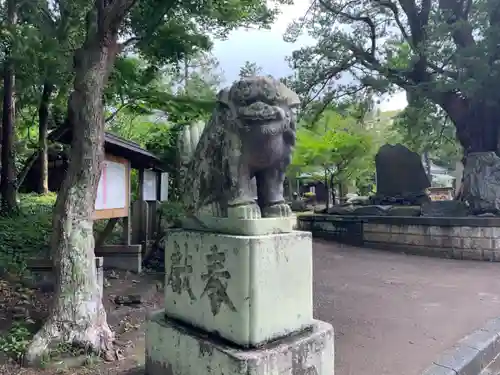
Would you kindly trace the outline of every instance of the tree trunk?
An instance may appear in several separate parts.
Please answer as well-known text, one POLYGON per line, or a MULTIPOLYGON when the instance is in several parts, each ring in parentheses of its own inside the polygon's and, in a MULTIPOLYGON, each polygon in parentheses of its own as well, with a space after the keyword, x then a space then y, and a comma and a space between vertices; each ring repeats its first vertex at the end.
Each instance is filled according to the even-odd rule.
MULTIPOLYGON (((90 26, 100 29, 87 33, 87 39, 82 48, 75 52, 74 60, 75 68, 74 89, 68 101, 68 114, 73 133, 69 166, 55 205, 51 246, 56 274, 56 293, 49 317, 40 331, 36 334, 25 355, 26 364, 37 364, 54 344, 65 343, 76 345, 110 358, 113 346, 114 335, 107 323, 106 312, 102 303, 102 291, 97 281, 94 252, 93 215, 98 183, 100 176, 103 157, 104 127, 103 91, 111 68, 119 50, 117 42, 117 25, 110 26, 110 29, 102 29, 105 22, 113 22, 117 11, 107 18, 106 8, 124 4, 118 0, 107 5, 100 4, 101 17, 90 26)), ((126 12, 120 11, 119 15, 125 16, 126 12)))
POLYGON ((423 155, 424 160, 425 168, 426 173, 430 181, 432 181, 431 170, 431 163, 428 150, 424 150, 423 155))
POLYGON ((453 122, 456 130, 457 139, 463 147, 465 156, 470 153, 485 152, 498 152, 500 130, 498 128, 498 120, 500 113, 496 104, 486 103, 462 97, 454 93, 444 94, 440 104, 453 122))
POLYGON ((464 150, 464 168, 461 188, 457 198, 466 202, 474 214, 492 213, 498 215, 500 214, 500 172, 499 137, 498 120, 500 113, 496 105, 477 101, 450 94, 445 97, 441 104, 454 123, 456 130, 457 137, 464 150))
POLYGON ((331 191, 332 202, 332 206, 335 206, 337 197, 336 194, 334 181, 335 177, 335 173, 331 172, 330 177, 328 188, 330 192, 331 191))
MULTIPOLYGON (((15 100, 15 75, 13 62, 10 58, 11 50, 12 46, 9 46, 6 52, 6 56, 4 64, 4 75, 3 80, 4 88, 2 126, 1 172, 0 181, 0 189, 3 213, 9 214, 16 210, 17 206, 16 197, 16 186, 15 153, 14 146, 15 100)), ((7 1, 7 22, 11 27, 15 26, 17 22, 16 1, 14 0, 7 1)))
MULTIPOLYGON (((327 169, 325 167, 324 174, 324 181, 326 192, 326 203, 325 201, 326 207, 326 211, 327 213, 330 205, 330 193, 329 182, 327 173, 327 169)), ((334 199, 333 204, 335 204, 335 200, 334 199)))
POLYGON ((39 119, 39 149, 40 171, 38 189, 38 194, 46 194, 49 192, 48 181, 48 132, 49 108, 53 87, 49 82, 45 82, 44 85, 38 113, 39 119))

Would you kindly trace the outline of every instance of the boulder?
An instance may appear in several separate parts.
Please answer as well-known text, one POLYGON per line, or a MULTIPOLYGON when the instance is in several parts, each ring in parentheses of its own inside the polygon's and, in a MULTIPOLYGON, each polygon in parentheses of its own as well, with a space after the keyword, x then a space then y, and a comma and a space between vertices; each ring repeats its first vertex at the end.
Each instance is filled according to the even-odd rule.
POLYGON ((400 144, 393 145, 385 144, 379 150, 375 158, 376 170, 377 193, 375 199, 372 203, 380 205, 391 204, 401 204, 418 205, 428 200, 425 190, 430 186, 430 181, 424 169, 419 155, 400 144), (394 202, 391 202, 391 198, 394 198, 394 202))

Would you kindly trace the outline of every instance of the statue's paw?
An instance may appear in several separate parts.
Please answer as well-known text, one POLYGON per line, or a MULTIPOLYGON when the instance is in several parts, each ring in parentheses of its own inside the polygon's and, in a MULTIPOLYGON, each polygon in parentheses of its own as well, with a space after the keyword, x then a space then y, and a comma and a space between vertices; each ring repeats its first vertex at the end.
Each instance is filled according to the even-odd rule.
POLYGON ((293 213, 289 205, 285 203, 281 203, 269 206, 268 206, 264 208, 262 213, 263 217, 273 218, 284 217, 289 217, 293 215, 293 213))
POLYGON ((234 206, 228 208, 228 217, 238 219, 261 219, 261 212, 260 207, 256 204, 249 204, 247 205, 234 206))

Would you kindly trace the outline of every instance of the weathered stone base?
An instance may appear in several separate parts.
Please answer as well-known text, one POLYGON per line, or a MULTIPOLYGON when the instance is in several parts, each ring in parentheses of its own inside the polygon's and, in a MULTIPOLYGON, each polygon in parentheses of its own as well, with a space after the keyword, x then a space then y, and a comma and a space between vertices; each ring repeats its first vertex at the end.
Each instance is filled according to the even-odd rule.
POLYGON ((166 231, 165 242, 165 311, 168 316, 208 332, 215 332, 220 336, 240 346, 251 347, 259 346, 264 343, 303 330, 313 323, 312 238, 309 233, 295 231, 290 233, 255 236, 240 236, 197 231, 177 230, 166 231))
POLYGON ((330 324, 320 321, 315 321, 312 329, 293 336, 271 343, 260 349, 246 350, 239 349, 213 339, 209 338, 205 334, 166 318, 163 312, 158 312, 148 321, 146 329, 146 375, 200 375, 204 374, 217 375, 334 375, 334 329, 330 324))
POLYGON ((197 216, 196 219, 188 218, 183 219, 182 226, 184 229, 228 234, 249 236, 254 235, 260 235, 286 233, 290 233, 295 229, 297 220, 295 215, 287 217, 270 218, 248 219, 216 217, 206 215, 204 216, 197 216))

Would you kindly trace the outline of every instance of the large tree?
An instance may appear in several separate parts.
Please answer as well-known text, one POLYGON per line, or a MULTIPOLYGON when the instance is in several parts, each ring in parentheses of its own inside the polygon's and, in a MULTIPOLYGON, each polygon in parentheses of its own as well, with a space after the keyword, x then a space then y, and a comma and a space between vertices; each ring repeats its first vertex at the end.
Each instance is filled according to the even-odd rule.
MULTIPOLYGON (((314 95, 326 90, 325 100, 332 100, 346 93, 355 95, 367 90, 383 92, 398 86, 406 90, 411 96, 424 98, 443 109, 454 124, 457 136, 466 155, 491 152, 498 153, 499 133, 497 119, 500 114, 500 94, 497 88, 500 81, 500 8, 498 0, 376 0, 367 2, 363 0, 313 0, 310 8, 304 18, 291 27, 289 37, 293 37, 299 32, 299 24, 310 32, 317 40, 316 45, 296 51, 292 59, 300 81, 306 83, 300 88, 314 95)), ((477 158, 472 161, 482 163, 477 158)))
POLYGON ((496 0, 443 0, 439 1, 425 0, 379 0, 368 2, 360 0, 348 1, 315 0, 304 21, 319 43, 295 52, 293 63, 313 91, 321 85, 332 84, 341 72, 348 72, 357 79, 355 83, 336 86, 337 92, 349 90, 354 92, 368 86, 378 90, 388 89, 391 84, 409 91, 414 95, 424 96, 443 108, 455 124, 460 141, 468 152, 483 151, 497 151, 498 135, 496 117, 499 112, 497 84, 500 78, 500 54, 498 46, 500 26, 500 8, 496 0))
POLYGON ((0 191, 1 211, 6 214, 10 214, 14 212, 17 206, 16 199, 16 176, 14 146, 16 110, 15 109, 15 78, 14 51, 17 38, 17 2, 13 0, 6 1, 6 25, 5 29, 8 39, 5 50, 3 65, 3 99, 2 122, 2 131, 0 139, 2 140, 1 153, 1 160, 0 191))
POLYGON ((87 33, 84 43, 75 53, 73 91, 68 100, 68 117, 73 133, 72 149, 68 169, 55 205, 51 243, 51 248, 56 270, 56 296, 49 317, 40 331, 36 334, 25 355, 26 364, 36 363, 44 356, 52 343, 60 342, 73 344, 110 355, 113 345, 113 334, 107 323, 106 312, 102 303, 95 267, 93 226, 92 217, 103 156, 104 123, 103 94, 107 79, 115 58, 120 51, 118 31, 134 0, 119 0, 109 3, 100 0, 96 0, 95 5, 89 10, 86 21, 87 33))
POLYGON ((97 188, 103 158, 104 124, 104 103, 105 87, 118 54, 127 48, 135 47, 137 52, 147 57, 152 65, 158 67, 172 60, 179 61, 200 49, 209 47, 210 41, 207 32, 222 34, 235 27, 246 24, 269 25, 275 12, 268 8, 265 0, 202 1, 182 0, 96 0, 92 2, 81 0, 59 0, 55 14, 87 7, 88 11, 85 22, 86 36, 82 46, 75 51, 73 90, 68 100, 67 121, 72 132, 71 152, 68 169, 55 204, 51 248, 56 270, 56 296, 47 321, 34 338, 25 355, 26 363, 37 362, 55 343, 67 343, 82 346, 91 351, 107 354, 113 353, 113 334, 106 320, 106 314, 101 299, 101 291, 98 285, 94 260, 93 214, 97 188), (118 43, 119 34, 133 35, 126 42, 118 43))

